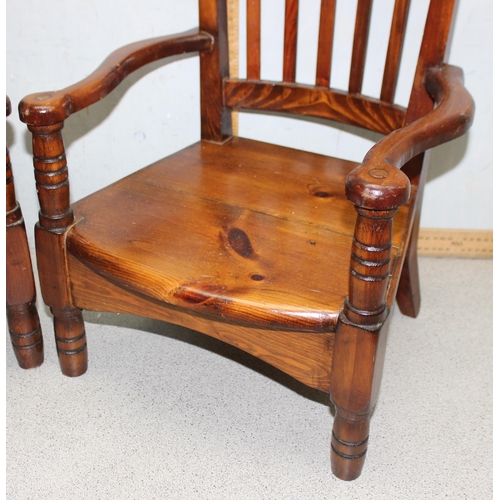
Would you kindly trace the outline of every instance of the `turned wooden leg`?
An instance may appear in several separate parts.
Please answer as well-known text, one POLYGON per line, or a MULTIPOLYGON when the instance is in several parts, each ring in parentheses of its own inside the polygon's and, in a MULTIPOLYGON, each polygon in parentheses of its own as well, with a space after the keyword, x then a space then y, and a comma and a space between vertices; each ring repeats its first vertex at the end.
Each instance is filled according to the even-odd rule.
POLYGON ((69 285, 66 258, 65 233, 74 221, 73 211, 69 203, 69 183, 64 146, 61 131, 64 123, 57 123, 49 126, 28 126, 33 134, 33 158, 38 196, 40 203, 39 221, 35 228, 35 238, 40 285, 43 298, 54 316, 54 328, 58 355, 62 372, 68 376, 74 377, 83 374, 87 369, 87 348, 84 321, 80 309, 74 307, 69 285))
POLYGON ((342 409, 338 408, 335 415, 332 434, 331 449, 331 466, 333 474, 337 477, 343 480, 353 480, 360 476, 364 464, 367 448, 369 432, 369 416, 364 415, 360 416, 346 412, 342 409))
POLYGON ((87 345, 86 340, 85 327, 81 311, 78 309, 73 309, 69 311, 62 311, 52 310, 54 317, 54 327, 57 350, 61 369, 64 375, 72 377, 80 376, 87 371, 87 345))
POLYGON ((332 360, 331 385, 331 398, 336 410, 332 435, 331 450, 331 462, 332 472, 342 480, 355 480, 361 473, 367 449, 369 430, 369 419, 377 398, 381 380, 390 312, 385 301, 385 296, 391 261, 392 221, 397 209, 384 211, 367 210, 357 207, 358 214, 353 241, 350 268, 349 295, 340 314, 336 332, 332 360))
POLYGON ((37 310, 34 302, 16 306, 7 306, 7 318, 10 336, 14 352, 20 368, 29 369, 39 366, 43 363, 44 359, 43 339, 37 310))
MULTIPOLYGON (((38 314, 35 303, 36 293, 29 249, 21 213, 18 204, 16 209, 7 214, 6 245, 6 291, 7 321, 12 344, 19 366, 26 369, 33 368, 41 365, 44 361, 43 338, 38 314), (9 219, 17 219, 9 224, 9 219)), ((6 190, 9 194, 9 184, 6 190)))
MULTIPOLYGON (((6 161, 6 291, 7 321, 12 344, 19 366, 26 369, 37 367, 44 362, 43 340, 39 318, 35 303, 36 292, 30 254, 24 222, 20 207, 16 200, 13 176, 9 153, 7 148, 6 161)), ((11 105, 7 97, 7 116, 11 111, 11 105)))
MULTIPOLYGON (((388 323, 387 317, 378 317, 383 323, 372 328, 353 324, 342 312, 335 339, 332 374, 331 400, 335 407, 335 413, 331 444, 331 468, 334 475, 343 480, 354 480, 361 474, 365 459, 368 443, 370 416, 378 395, 382 372, 388 323)), ((351 307, 347 301, 346 310, 351 307)))

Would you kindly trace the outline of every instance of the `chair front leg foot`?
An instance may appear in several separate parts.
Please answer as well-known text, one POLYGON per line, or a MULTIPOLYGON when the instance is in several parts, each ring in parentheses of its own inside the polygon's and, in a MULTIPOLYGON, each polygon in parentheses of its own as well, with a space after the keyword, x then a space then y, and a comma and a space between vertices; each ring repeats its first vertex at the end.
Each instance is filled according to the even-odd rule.
POLYGON ((365 459, 367 448, 369 429, 369 416, 365 415, 360 416, 347 412, 337 407, 333 428, 331 446, 331 468, 334 475, 340 479, 349 481, 358 478, 361 474, 365 459))
POLYGON ((86 372, 87 368, 87 348, 85 327, 81 310, 77 309, 73 309, 68 311, 52 311, 54 315, 54 326, 57 350, 61 369, 64 375, 72 377, 80 376, 86 372))
POLYGON ((38 313, 34 302, 12 306, 7 306, 7 318, 9 327, 9 331, 14 352, 19 365, 22 369, 28 369, 40 366, 44 360, 43 340, 38 313))

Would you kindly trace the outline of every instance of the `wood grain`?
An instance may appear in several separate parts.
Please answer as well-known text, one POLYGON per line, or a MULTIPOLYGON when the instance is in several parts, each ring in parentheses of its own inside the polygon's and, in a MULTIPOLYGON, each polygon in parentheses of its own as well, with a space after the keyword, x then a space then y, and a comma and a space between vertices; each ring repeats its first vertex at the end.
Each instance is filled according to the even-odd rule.
POLYGON ((389 321, 396 298, 403 314, 416 316, 420 303, 417 258, 419 220, 428 162, 427 150, 465 133, 472 124, 475 104, 463 85, 463 71, 445 64, 448 35, 453 21, 454 0, 431 0, 408 109, 393 104, 409 2, 396 0, 380 100, 362 96, 372 0, 359 0, 353 40, 334 41, 335 0, 322 0, 315 86, 296 84, 299 0, 286 0, 282 82, 260 81, 260 1, 248 0, 248 80, 238 80, 228 66, 227 0, 199 0, 199 27, 191 32, 140 42, 116 51, 88 78, 60 92, 30 95, 21 102, 20 115, 33 134, 34 165, 41 208, 36 239, 42 294, 53 314, 57 347, 63 373, 76 377, 86 370, 86 337, 81 309, 139 314, 189 327, 245 350, 311 387, 329 392, 336 410, 331 443, 332 472, 343 480, 358 478, 366 455, 371 415, 380 387, 389 321), (61 132, 65 118, 108 95, 132 70, 162 57, 191 52, 200 54, 201 141, 70 205, 69 178, 61 132), (232 136, 231 111, 243 109, 325 119, 387 134, 367 153, 361 165, 337 159, 232 136), (329 89, 333 43, 353 44, 348 90, 329 89))
POLYGON ((297 53, 298 18, 298 0, 286 0, 285 7, 284 49, 283 66, 283 82, 295 82, 296 75, 297 53))
POLYGON ((389 102, 393 102, 395 94, 403 46, 404 39, 410 4, 410 0, 396 0, 394 10, 387 53, 380 97, 382 101, 389 102))
POLYGON ((292 84, 262 81, 258 82, 251 82, 242 80, 226 79, 224 83, 225 89, 225 104, 234 109, 254 109, 263 111, 284 112, 299 115, 322 118, 357 126, 385 134, 390 133, 404 124, 405 116, 405 109, 400 106, 386 103, 376 99, 352 95, 345 92, 299 84, 292 84))
POLYGON ((222 1, 207 1, 199 3, 199 23, 200 35, 209 36, 212 40, 209 51, 201 46, 197 46, 200 53, 200 70, 202 77, 200 81, 200 101, 201 137, 206 140, 217 142, 223 142, 233 135, 230 111, 224 106, 221 80, 229 76, 229 58, 227 12, 226 0, 222 1))
POLYGON ((247 23, 247 80, 260 80, 261 50, 261 17, 260 0, 247 0, 247 11, 246 15, 247 23))
POLYGON ((399 169, 410 160, 428 149, 451 140, 465 133, 472 124, 475 109, 473 99, 463 85, 463 71, 455 66, 444 65, 438 68, 429 69, 426 76, 426 89, 437 105, 431 112, 406 126, 386 136, 368 152, 362 164, 348 176, 346 193, 349 199, 359 207, 378 210, 386 210, 394 208, 406 202, 410 181, 399 169))
POLYGON ((318 45, 318 51, 316 77, 316 85, 322 87, 330 87, 330 82, 333 48, 334 27, 335 21, 336 0, 322 0, 321 5, 318 45))
MULTIPOLYGON (((304 331, 332 331, 348 287, 348 273, 337 275, 337 270, 348 266, 355 213, 337 186, 353 167, 352 163, 238 138, 222 146, 208 143, 200 143, 153 165, 74 205, 81 220, 67 234, 67 244, 70 251, 98 273, 117 284, 157 301, 240 323, 304 331), (116 212, 112 220, 106 215, 108 206, 113 206, 116 212), (185 262, 187 250, 192 258, 185 262)), ((397 225, 395 247, 404 229, 404 209, 397 225)))
POLYGON ((363 80, 366 55, 367 50, 372 4, 372 0, 358 0, 352 53, 348 92, 356 95, 361 93, 363 80))
POLYGON ((86 108, 102 99, 114 89, 132 72, 147 64, 173 55, 185 53, 210 50, 214 43, 214 39, 206 33, 191 30, 185 33, 155 38, 131 44, 121 48, 109 55, 93 73, 81 81, 62 90, 31 94, 23 99, 19 106, 20 119, 26 124, 35 125, 48 125, 62 122, 72 114, 86 108))
POLYGON ((262 329, 235 324, 225 321, 221 318, 217 321, 211 321, 198 315, 179 310, 165 304, 158 303, 119 286, 92 272, 77 259, 69 255, 69 266, 71 277, 71 285, 77 306, 87 310, 104 311, 133 314, 165 321, 193 329, 230 344, 272 365, 310 387, 328 392, 330 387, 329 376, 334 337, 334 333, 315 333, 284 331, 277 329, 262 329))

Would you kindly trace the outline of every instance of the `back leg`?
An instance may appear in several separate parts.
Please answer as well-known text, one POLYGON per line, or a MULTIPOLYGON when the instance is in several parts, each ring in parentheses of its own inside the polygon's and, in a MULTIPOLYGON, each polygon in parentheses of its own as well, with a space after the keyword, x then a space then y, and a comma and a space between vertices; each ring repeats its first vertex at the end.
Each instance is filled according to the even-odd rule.
POLYGON ((424 188, 427 176, 429 164, 429 153, 419 155, 408 162, 402 169, 408 176, 413 186, 417 188, 417 198, 415 202, 415 212, 411 235, 402 269, 396 297, 400 311, 405 315, 411 317, 416 318, 420 309, 421 299, 417 255, 418 240, 424 188))
POLYGON ((399 308, 404 315, 411 317, 416 318, 419 312, 421 300, 419 278, 418 269, 417 250, 419 227, 418 220, 416 220, 413 226, 412 232, 404 263, 402 269, 400 280, 397 292, 397 300, 399 308))

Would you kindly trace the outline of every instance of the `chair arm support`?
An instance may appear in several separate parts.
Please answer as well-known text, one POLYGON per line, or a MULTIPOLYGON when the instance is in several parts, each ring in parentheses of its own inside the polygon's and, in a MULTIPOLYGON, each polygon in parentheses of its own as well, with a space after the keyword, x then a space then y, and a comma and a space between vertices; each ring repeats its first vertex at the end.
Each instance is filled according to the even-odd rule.
POLYGON ((350 173, 346 181, 346 194, 348 199, 358 207, 373 210, 391 210, 404 204, 408 200, 410 188, 409 181, 405 174, 399 170, 407 161, 426 150, 454 139, 465 133, 472 124, 474 113, 474 101, 463 85, 463 73, 460 68, 444 64, 442 67, 429 69, 426 76, 425 85, 427 91, 436 103, 436 107, 428 114, 404 127, 393 132, 374 145, 365 157, 361 165, 350 173))
POLYGON ((19 105, 19 114, 21 121, 29 125, 38 126, 51 125, 63 121, 71 115, 97 102, 106 96, 122 82, 129 74, 143 66, 154 61, 174 55, 207 50, 211 49, 214 41, 212 36, 197 29, 178 34, 154 38, 130 44, 112 52, 91 75, 77 83, 59 91, 32 94, 25 97, 19 105))

